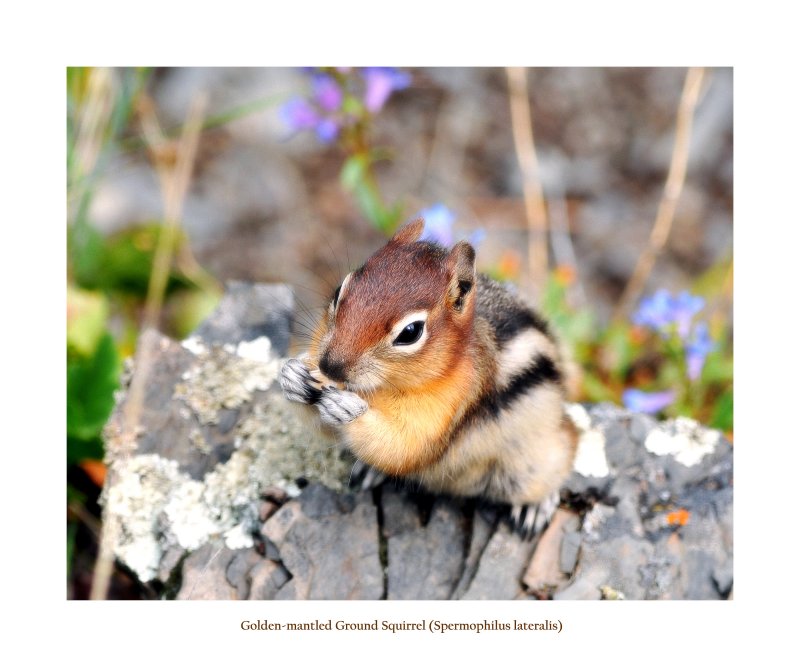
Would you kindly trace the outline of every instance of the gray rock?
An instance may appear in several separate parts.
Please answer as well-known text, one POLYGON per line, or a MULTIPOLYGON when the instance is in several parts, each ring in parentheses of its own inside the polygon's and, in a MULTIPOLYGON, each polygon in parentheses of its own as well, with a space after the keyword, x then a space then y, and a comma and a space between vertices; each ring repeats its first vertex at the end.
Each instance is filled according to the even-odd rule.
POLYGON ((249 584, 249 599, 256 600, 269 600, 276 599, 282 588, 290 582, 291 576, 287 570, 279 563, 267 559, 263 559, 248 572, 249 584))
POLYGON ((251 571, 265 559, 253 549, 244 549, 236 552, 227 567, 225 573, 226 578, 229 584, 236 589, 238 599, 247 599, 250 595, 251 571))
POLYGON ((559 564, 561 571, 567 574, 571 574, 575 568, 577 562, 582 540, 580 535, 576 532, 566 532, 561 543, 559 564))
POLYGON ((345 492, 351 462, 326 435, 309 430, 274 382, 280 361, 267 352, 282 349, 281 335, 288 331, 290 291, 235 283, 215 315, 199 329, 196 339, 180 344, 154 333, 144 333, 139 342, 149 348, 152 364, 145 390, 138 437, 132 442, 121 431, 128 389, 124 387, 108 428, 107 520, 119 524, 117 555, 145 580, 180 582, 179 599, 509 599, 553 595, 556 599, 626 598, 631 599, 716 599, 728 597, 733 587, 732 484, 732 447, 722 437, 689 421, 662 422, 607 404, 587 406, 590 428, 600 434, 609 471, 605 477, 585 477, 575 472, 564 486, 573 517, 550 534, 547 547, 531 560, 538 542, 522 542, 501 519, 506 507, 415 494, 389 486, 356 494, 345 492), (257 341, 238 354, 236 344, 252 342, 264 335, 272 336, 269 346, 257 341), (542 586, 522 584, 526 572, 542 586), (263 537, 263 557, 252 546, 263 537), (301 492, 297 484, 300 477, 310 482, 301 492), (253 359, 247 353, 261 351, 265 358, 253 359))
POLYGON ((452 500, 439 499, 433 505, 427 525, 422 525, 412 502, 406 499, 400 493, 384 491, 384 530, 388 541, 387 552, 387 598, 412 600, 427 599, 450 599, 464 569, 465 535, 463 514, 452 500))
POLYGON ((462 575, 452 595, 454 599, 462 598, 470 586, 477 572, 481 557, 493 534, 499 519, 496 509, 477 507, 471 519, 471 532, 470 541, 464 563, 462 575))
POLYGON ((645 599, 683 599, 685 595, 685 582, 681 572, 680 565, 682 558, 683 546, 675 533, 656 543, 652 557, 641 567, 640 572, 642 584, 646 590, 645 599))
POLYGON ((269 339, 276 354, 285 356, 288 350, 290 335, 290 323, 293 315, 294 299, 291 289, 287 285, 253 284, 236 281, 232 281, 226 284, 226 292, 216 309, 197 329, 194 334, 207 344, 214 343, 235 345, 244 341, 251 341, 263 336, 269 339))
POLYGON ((161 559, 158 572, 158 579, 163 582, 169 581, 172 577, 176 569, 181 562, 182 558, 186 555, 185 550, 179 547, 174 546, 166 550, 161 559))
POLYGON ((481 555, 476 574, 461 599, 481 600, 514 599, 525 596, 520 582, 526 566, 529 561, 535 547, 535 542, 522 540, 518 535, 513 534, 506 523, 501 523, 495 532, 481 555))
POLYGON ((629 535, 622 535, 599 541, 584 540, 582 547, 580 560, 576 568, 575 581, 584 579, 594 585, 610 587, 622 593, 626 599, 646 599, 647 584, 642 575, 643 569, 651 562, 654 550, 653 544, 644 539, 637 539, 629 535))
POLYGON ((227 569, 237 552, 226 547, 221 542, 208 542, 185 559, 183 566, 183 576, 181 588, 176 598, 180 600, 237 600, 237 589, 230 584, 226 576, 227 569))
POLYGON ((379 556, 377 511, 368 492, 356 496, 339 494, 319 485, 309 485, 298 499, 287 502, 264 526, 263 533, 277 548, 283 565, 292 577, 291 582, 282 588, 277 595, 278 599, 380 599, 383 595, 383 574, 379 556))
POLYGON ((650 415, 639 413, 633 413, 630 418, 629 431, 631 437, 636 445, 644 446, 647 435, 657 426, 658 422, 650 415))
POLYGON ((601 429, 606 439, 606 456, 609 463, 618 473, 623 471, 636 463, 639 457, 634 442, 632 442, 626 418, 615 417, 604 422, 601 429))
POLYGON ((562 590, 557 592, 553 595, 553 600, 599 600, 603 597, 599 586, 593 584, 587 577, 582 577, 574 582, 570 585, 562 590))

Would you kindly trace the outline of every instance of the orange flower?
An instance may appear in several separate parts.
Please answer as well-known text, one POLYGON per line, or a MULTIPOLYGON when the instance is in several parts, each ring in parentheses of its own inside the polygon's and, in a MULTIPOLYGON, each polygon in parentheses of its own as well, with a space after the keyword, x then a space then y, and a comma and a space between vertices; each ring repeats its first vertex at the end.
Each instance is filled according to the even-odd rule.
POLYGON ((556 267, 553 273, 554 278, 559 285, 566 286, 573 284, 576 278, 576 272, 574 267, 570 265, 562 264, 556 267))
POLYGON ((690 512, 683 508, 678 509, 678 510, 671 512, 667 515, 667 525, 676 525, 683 526, 687 524, 690 517, 690 512))

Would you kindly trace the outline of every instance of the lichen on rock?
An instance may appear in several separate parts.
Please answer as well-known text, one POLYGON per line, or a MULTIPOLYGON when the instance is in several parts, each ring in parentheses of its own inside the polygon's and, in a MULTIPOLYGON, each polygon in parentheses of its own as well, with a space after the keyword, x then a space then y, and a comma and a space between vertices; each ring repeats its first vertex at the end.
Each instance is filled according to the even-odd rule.
POLYGON ((276 356, 269 354, 269 340, 262 336, 260 347, 253 347, 252 343, 245 349, 248 356, 237 355, 233 346, 214 344, 208 347, 195 342, 185 347, 195 354, 197 361, 182 377, 183 381, 175 387, 175 397, 184 402, 193 410, 202 424, 213 424, 217 422, 219 411, 224 408, 235 408, 252 399, 252 393, 257 390, 265 391, 276 378, 280 367, 279 360, 276 356), (253 358, 252 351, 258 348, 262 358, 253 358))

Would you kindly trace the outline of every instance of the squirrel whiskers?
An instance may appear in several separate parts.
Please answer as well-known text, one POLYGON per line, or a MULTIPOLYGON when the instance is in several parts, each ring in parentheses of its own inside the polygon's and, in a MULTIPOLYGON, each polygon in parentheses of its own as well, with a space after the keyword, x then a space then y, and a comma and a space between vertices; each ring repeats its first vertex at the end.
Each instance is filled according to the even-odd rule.
POLYGON ((431 491, 488 498, 515 505, 514 515, 527 533, 540 527, 557 505, 557 491, 571 470, 576 444, 576 433, 564 410, 564 369, 557 344, 543 318, 503 287, 475 270, 475 250, 466 242, 457 243, 451 250, 420 240, 424 222, 417 220, 403 228, 361 267, 345 277, 314 330, 308 353, 283 365, 281 382, 288 399, 315 406, 322 422, 337 429, 354 456, 382 473, 414 480, 431 491), (529 511, 523 523, 521 508, 529 506, 541 511, 529 511))

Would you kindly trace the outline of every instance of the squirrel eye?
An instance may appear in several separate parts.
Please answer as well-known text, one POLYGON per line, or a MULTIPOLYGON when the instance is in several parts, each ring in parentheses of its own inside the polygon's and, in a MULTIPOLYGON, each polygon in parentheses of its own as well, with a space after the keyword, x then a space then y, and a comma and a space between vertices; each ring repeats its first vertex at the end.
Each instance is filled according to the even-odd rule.
POLYGON ((333 307, 336 308, 338 302, 341 289, 341 285, 336 288, 332 300, 333 307))
POLYGON ((393 345, 409 345, 414 343, 419 340, 424 329, 424 321, 420 320, 411 323, 405 327, 393 341, 393 345))

